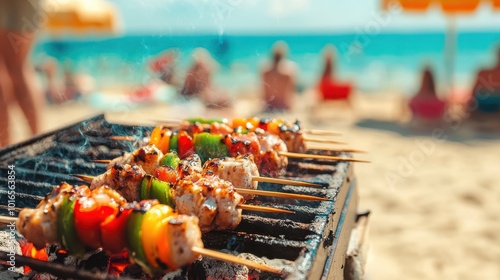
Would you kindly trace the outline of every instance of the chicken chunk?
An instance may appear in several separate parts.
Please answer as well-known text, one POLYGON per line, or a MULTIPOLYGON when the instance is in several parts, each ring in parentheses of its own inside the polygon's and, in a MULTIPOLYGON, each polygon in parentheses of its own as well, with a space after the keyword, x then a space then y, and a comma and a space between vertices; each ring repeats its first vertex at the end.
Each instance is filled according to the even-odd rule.
POLYGON ((280 155, 280 152, 286 152, 287 150, 286 144, 277 135, 264 133, 259 137, 260 147, 261 147, 260 156, 258 160, 259 164, 259 170, 260 174, 264 176, 277 177, 283 176, 286 171, 286 168, 288 164, 288 159, 286 156, 280 155))
POLYGON ((104 185, 107 185, 113 189, 117 191, 128 201, 136 201, 140 200, 140 194, 139 190, 141 182, 146 173, 141 166, 128 164, 122 165, 117 164, 108 170, 104 173, 94 178, 91 184, 90 189, 92 190, 104 185))
POLYGON ((198 259, 200 255, 192 251, 193 247, 203 248, 203 243, 201 237, 201 232, 198 223, 198 218, 190 215, 180 215, 176 214, 171 217, 167 218, 162 226, 166 226, 166 236, 162 236, 158 243, 163 242, 168 242, 171 249, 171 259, 174 266, 173 268, 178 268, 191 263, 198 259))
POLYGON ((179 181, 175 188, 175 200, 176 210, 181 214, 193 215, 199 218, 200 229, 204 232, 215 230, 235 229, 241 220, 241 210, 236 207, 244 202, 244 198, 235 191, 232 184, 215 176, 196 174, 179 181))
POLYGON ((155 168, 158 166, 163 154, 155 145, 149 144, 138 149, 131 153, 126 153, 122 156, 114 159, 108 164, 108 169, 109 169, 118 164, 121 165, 127 164, 134 165, 139 165, 143 168, 146 173, 151 174, 153 173, 155 168))
POLYGON ((197 173, 202 173, 203 169, 202 170, 202 165, 200 157, 196 154, 194 154, 182 160, 179 164, 177 168, 177 171, 180 178, 182 178, 189 175, 197 173))
MULTIPOLYGON (((253 155, 249 154, 244 155, 240 155, 234 158, 230 157, 212 159, 206 162, 203 167, 203 173, 215 175, 224 180, 231 182, 236 188, 257 189, 258 185, 258 181, 253 181, 253 177, 259 176, 258 168, 253 159, 253 155)), ((255 198, 253 197, 255 196, 246 194, 242 196, 247 200, 255 198)))

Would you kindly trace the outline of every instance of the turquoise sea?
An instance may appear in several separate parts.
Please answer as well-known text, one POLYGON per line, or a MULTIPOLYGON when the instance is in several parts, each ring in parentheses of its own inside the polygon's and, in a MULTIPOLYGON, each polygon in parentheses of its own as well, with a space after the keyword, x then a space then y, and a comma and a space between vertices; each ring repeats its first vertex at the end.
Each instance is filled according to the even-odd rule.
MULTIPOLYGON (((445 86, 445 74, 444 59, 446 34, 442 33, 391 33, 389 34, 320 34, 298 35, 201 35, 177 36, 159 35, 86 38, 42 38, 35 47, 34 61, 39 64, 48 56, 54 57, 74 71, 86 72, 95 78, 98 86, 130 85, 147 83, 152 78, 145 65, 154 56, 166 49, 175 48, 181 51, 178 70, 181 74, 189 67, 191 53, 194 48, 205 47, 220 64, 215 77, 216 85, 234 92, 257 85, 259 68, 269 57, 269 50, 276 41, 285 41, 289 48, 289 58, 299 66, 299 88, 303 89, 314 85, 322 68, 321 55, 322 50, 328 43, 337 47, 337 59, 336 70, 341 79, 353 81, 360 90, 367 92, 390 90, 399 90, 404 93, 413 92, 419 81, 419 72, 424 65, 433 66, 438 82, 438 86, 445 86)), ((500 32, 490 32, 458 33, 455 46, 453 75, 455 85, 465 88, 470 87, 476 72, 479 68, 492 65, 496 61, 495 50, 500 44, 500 32)))

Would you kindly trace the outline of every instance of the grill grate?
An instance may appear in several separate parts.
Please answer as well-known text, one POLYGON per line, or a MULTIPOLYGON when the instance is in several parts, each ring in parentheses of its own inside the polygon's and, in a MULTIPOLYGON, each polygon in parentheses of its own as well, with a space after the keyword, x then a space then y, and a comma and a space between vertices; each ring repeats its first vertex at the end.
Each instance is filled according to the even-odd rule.
MULTIPOLYGON (((300 279, 327 279, 342 278, 343 267, 349 234, 354 223, 357 198, 355 179, 351 164, 344 162, 334 162, 291 159, 287 171, 288 177, 321 184, 323 188, 310 188, 259 183, 261 189, 307 194, 332 198, 334 200, 320 202, 258 197, 248 203, 286 209, 295 211, 295 214, 275 214, 251 212, 244 212, 242 222, 235 231, 211 232, 204 235, 203 240, 207 248, 220 249, 249 253, 255 256, 288 263, 289 278, 300 279)), ((105 165, 92 162, 96 159, 111 159, 121 155, 125 151, 135 150, 134 143, 111 141, 107 137, 113 135, 133 135, 139 138, 146 136, 151 127, 135 127, 108 123, 102 114, 78 123, 37 137, 23 143, 0 150, 0 205, 7 205, 7 173, 9 165, 15 165, 16 177, 16 207, 35 207, 39 201, 37 196, 44 196, 57 184, 63 181, 73 184, 82 184, 70 175, 77 173, 95 175, 105 172, 105 165)), ((204 259, 176 275, 177 279, 197 279, 206 274, 207 266, 204 259)), ((259 278, 264 279, 276 278, 276 275, 262 273, 259 278)), ((311 153, 330 154, 325 151, 316 150, 311 153)), ((4 215, 6 210, 0 207, 0 214, 4 215)))

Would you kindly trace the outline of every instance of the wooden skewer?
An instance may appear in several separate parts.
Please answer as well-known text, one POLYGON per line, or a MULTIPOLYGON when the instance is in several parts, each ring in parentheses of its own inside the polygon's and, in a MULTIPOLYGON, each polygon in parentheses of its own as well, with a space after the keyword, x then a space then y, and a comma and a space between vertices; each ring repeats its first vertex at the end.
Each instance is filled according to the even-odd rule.
MULTIPOLYGON (((250 194, 254 195, 267 196, 285 198, 295 199, 323 201, 325 200, 329 200, 328 198, 297 194, 285 193, 269 191, 258 190, 238 188, 234 188, 235 191, 241 194, 250 194)), ((74 174, 73 176, 82 180, 86 182, 91 183, 92 181, 95 177, 81 174, 74 174)))
POLYGON ((307 146, 308 150, 323 150, 335 152, 354 153, 367 153, 366 151, 362 150, 346 148, 340 149, 328 147, 312 146, 309 145, 307 146))
POLYGON ((235 188, 236 192, 240 193, 241 194, 247 194, 263 196, 278 197, 282 198, 297 199, 304 200, 325 201, 330 200, 329 198, 307 195, 288 193, 277 192, 273 191, 269 191, 250 189, 239 188, 235 188))
POLYGON ((243 210, 245 210, 257 212, 276 213, 292 214, 296 213, 294 211, 290 210, 275 208, 263 206, 253 205, 245 204, 241 204, 237 207, 243 210))
MULTIPOLYGON (((258 212, 276 213, 280 213, 291 214, 295 213, 294 211, 290 210, 275 208, 263 206, 252 205, 242 204, 237 207, 243 210, 246 210, 258 212)), ((0 223, 7 224, 18 221, 16 217, 3 216, 0 216, 0 223)))
MULTIPOLYGON (((253 176, 252 179, 253 181, 262 182, 291 185, 297 186, 314 187, 321 187, 321 185, 307 182, 291 180, 287 179, 282 179, 266 177, 257 176, 253 176)), ((112 160, 94 160, 94 162, 99 163, 109 164, 112 160)))
MULTIPOLYGON (((309 137, 303 137, 304 141, 311 142, 320 143, 339 144, 346 144, 348 143, 329 139, 325 139, 309 137)), ((115 135, 117 136, 113 136, 107 137, 111 140, 120 141, 135 141, 139 140, 139 139, 133 136, 125 136, 115 135)))
MULTIPOLYGON (((339 136, 343 134, 338 132, 333 131, 316 129, 302 129, 303 132, 308 134, 315 135, 335 136, 339 136)), ((182 120, 178 119, 151 119, 149 120, 155 123, 167 126, 171 125, 172 126, 178 126, 181 122, 182 124, 182 120)))
POLYGON ((178 119, 158 119, 154 118, 156 119, 150 119, 150 121, 155 122, 155 123, 165 125, 165 124, 170 125, 170 124, 174 125, 178 125, 182 123, 182 120, 178 119))
POLYGON ((14 222, 14 223, 18 221, 17 217, 1 216, 0 217, 0 223, 6 224, 10 224, 14 222))
POLYGON ((290 185, 300 186, 311 187, 320 187, 323 185, 318 184, 300 181, 297 181, 286 179, 273 178, 269 177, 253 176, 252 179, 253 181, 262 182, 272 183, 290 185))
POLYGON ((285 156, 292 158, 296 158, 317 159, 322 159, 329 160, 342 161, 355 162, 359 162, 370 163, 370 161, 366 160, 356 159, 352 158, 348 158, 332 156, 323 155, 305 154, 298 153, 284 152, 279 152, 280 155, 285 156))
POLYGON ((309 137, 304 137, 303 140, 307 142, 323 143, 336 144, 346 144, 348 143, 329 139, 314 138, 310 137, 309 137))
POLYGON ((73 176, 85 182, 90 183, 92 182, 95 177, 96 176, 92 176, 80 174, 74 174, 71 176, 73 176))
MULTIPOLYGON (((249 260, 238 257, 233 255, 227 254, 221 252, 199 247, 192 247, 191 250, 196 253, 200 254, 200 255, 217 259, 224 261, 238 264, 268 272, 276 274, 282 274, 282 270, 268 266, 269 265, 262 264, 249 260)), ((9 224, 13 222, 17 222, 18 219, 14 217, 0 216, 0 223, 9 224)), ((41 267, 44 267, 43 263, 40 262, 41 267)))
POLYGON ((111 140, 122 141, 134 141, 138 140, 136 137, 132 136, 121 136, 117 135, 115 136, 111 136, 107 137, 111 140))
POLYGON ((235 256, 217 251, 207 249, 198 247, 192 247, 191 250, 201 255, 213 258, 224 261, 235 263, 249 267, 250 267, 264 271, 270 272, 276 274, 282 274, 283 272, 282 270, 268 266, 269 265, 262 264, 235 256))
POLYGON ((333 136, 338 136, 342 135, 342 133, 331 131, 326 130, 310 129, 303 129, 303 132, 308 134, 315 135, 333 136))
MULTIPOLYGON (((354 153, 366 153, 366 151, 354 149, 337 149, 326 147, 309 147, 309 149, 315 149, 333 151, 339 152, 354 153)), ((305 137, 304 140, 306 141, 319 143, 340 144, 346 144, 348 143, 328 139, 324 139, 312 138, 305 137)), ((138 140, 138 139, 132 136, 110 136, 109 138, 110 140, 125 141, 134 141, 138 140)), ((106 163, 105 160, 96 160, 96 162, 105 163, 106 163)))
POLYGON ((112 160, 105 159, 99 160, 101 159, 94 160, 95 163, 100 163, 109 164, 112 160))
MULTIPOLYGON (((242 204, 241 204, 237 207, 243 210, 256 211, 256 212, 277 213, 285 213, 290 214, 295 213, 295 212, 288 210, 280 209, 271 207, 261 206, 242 204)), ((85 182, 90 183, 94 178, 94 176, 91 176, 79 174, 74 174, 75 177, 85 182)))

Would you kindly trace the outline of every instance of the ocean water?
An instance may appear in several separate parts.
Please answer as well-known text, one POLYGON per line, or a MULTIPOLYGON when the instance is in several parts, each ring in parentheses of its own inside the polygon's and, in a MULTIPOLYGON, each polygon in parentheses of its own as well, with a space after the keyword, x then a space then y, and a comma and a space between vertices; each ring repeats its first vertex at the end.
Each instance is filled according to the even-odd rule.
MULTIPOLYGON (((41 64, 47 56, 55 57, 66 67, 72 71, 85 72, 95 78, 98 87, 107 87, 146 84, 151 80, 152 74, 148 72, 146 65, 154 56, 167 49, 176 48, 181 52, 177 71, 181 78, 191 62, 191 54, 194 49, 200 47, 206 48, 219 64, 215 77, 215 85, 236 94, 243 90, 257 86, 259 81, 259 70, 269 58, 272 45, 278 41, 285 41, 288 45, 288 58, 296 63, 298 67, 299 89, 302 90, 315 85, 322 70, 322 51, 326 45, 334 45, 337 50, 336 73, 340 80, 351 81, 363 92, 398 91, 409 95, 416 90, 420 81, 420 71, 427 64, 434 69, 438 87, 442 88, 446 87, 445 49, 446 33, 413 33, 411 34, 329 34, 291 35, 248 35, 152 36, 130 36, 101 38, 43 38, 38 42, 33 56, 35 63, 41 64)), ((453 81, 455 86, 463 88, 471 87, 475 74, 480 68, 493 65, 496 61, 495 49, 500 45, 500 32, 457 33, 453 56, 453 81)))

